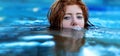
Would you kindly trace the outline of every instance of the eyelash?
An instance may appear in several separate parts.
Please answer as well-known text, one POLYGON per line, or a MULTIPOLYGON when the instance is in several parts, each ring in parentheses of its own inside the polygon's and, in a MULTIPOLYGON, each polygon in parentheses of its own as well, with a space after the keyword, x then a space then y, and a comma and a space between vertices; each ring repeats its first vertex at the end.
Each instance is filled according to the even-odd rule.
MULTIPOLYGON (((72 17, 65 16, 67 17, 64 17, 65 20, 68 20, 72 17)), ((82 16, 77 16, 78 19, 82 19, 82 16)))
POLYGON ((77 16, 78 19, 82 19, 82 16, 77 16))
POLYGON ((67 16, 63 18, 66 20, 69 20, 71 18, 67 16))

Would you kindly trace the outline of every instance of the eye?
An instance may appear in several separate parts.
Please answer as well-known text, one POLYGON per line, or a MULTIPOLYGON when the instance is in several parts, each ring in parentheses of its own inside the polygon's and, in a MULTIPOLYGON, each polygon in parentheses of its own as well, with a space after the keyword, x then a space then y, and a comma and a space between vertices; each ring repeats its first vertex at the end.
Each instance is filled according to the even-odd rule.
POLYGON ((82 19, 82 16, 77 16, 78 19, 82 19))
POLYGON ((64 17, 65 20, 68 20, 72 17, 67 16, 64 17))

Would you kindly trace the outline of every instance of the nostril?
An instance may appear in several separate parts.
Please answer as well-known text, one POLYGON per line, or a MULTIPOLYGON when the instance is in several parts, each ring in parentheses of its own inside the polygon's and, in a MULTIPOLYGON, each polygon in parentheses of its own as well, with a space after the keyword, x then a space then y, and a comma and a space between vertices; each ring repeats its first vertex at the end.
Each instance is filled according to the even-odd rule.
POLYGON ((72 26, 76 26, 78 24, 76 23, 72 23, 72 26))

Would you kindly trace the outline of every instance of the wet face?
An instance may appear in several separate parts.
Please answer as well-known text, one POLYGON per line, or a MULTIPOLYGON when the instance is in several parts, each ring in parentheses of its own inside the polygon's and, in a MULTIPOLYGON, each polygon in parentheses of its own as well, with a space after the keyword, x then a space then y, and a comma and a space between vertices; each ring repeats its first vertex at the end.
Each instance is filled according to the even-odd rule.
POLYGON ((73 28, 77 26, 82 27, 80 28, 84 28, 85 23, 84 20, 83 13, 81 9, 78 5, 68 5, 67 7, 66 5, 66 10, 65 15, 62 22, 62 27, 65 28, 73 28))

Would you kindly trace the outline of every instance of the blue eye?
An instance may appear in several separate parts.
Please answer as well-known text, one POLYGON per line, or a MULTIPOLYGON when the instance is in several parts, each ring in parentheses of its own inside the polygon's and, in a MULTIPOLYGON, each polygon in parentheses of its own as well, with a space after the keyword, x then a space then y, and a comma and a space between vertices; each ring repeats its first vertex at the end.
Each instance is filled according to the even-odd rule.
POLYGON ((65 20, 69 20, 71 18, 69 17, 64 17, 65 20))

